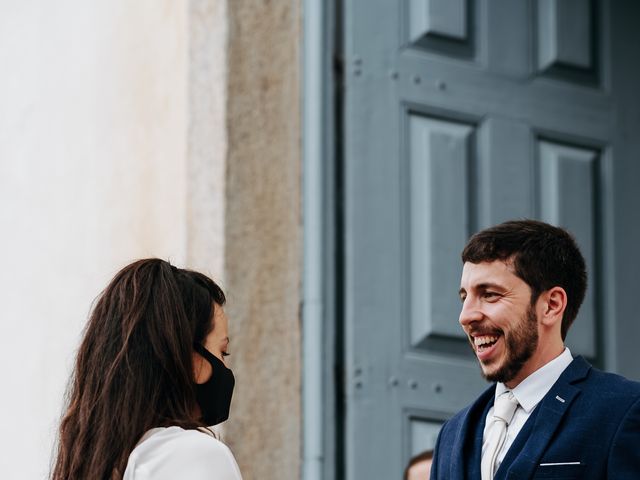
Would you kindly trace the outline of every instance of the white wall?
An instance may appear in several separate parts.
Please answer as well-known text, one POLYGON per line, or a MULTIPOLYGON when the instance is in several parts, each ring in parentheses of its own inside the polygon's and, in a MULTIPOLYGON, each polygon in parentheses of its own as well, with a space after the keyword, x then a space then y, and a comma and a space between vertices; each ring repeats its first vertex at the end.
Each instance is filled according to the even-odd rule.
POLYGON ((93 299, 119 267, 135 258, 155 255, 181 263, 187 258, 187 37, 187 0, 55 0, 0 0, 0 250, 2 254, 0 273, 0 477, 8 479, 45 479, 49 466, 51 446, 62 405, 62 396, 73 360, 74 351, 93 299))

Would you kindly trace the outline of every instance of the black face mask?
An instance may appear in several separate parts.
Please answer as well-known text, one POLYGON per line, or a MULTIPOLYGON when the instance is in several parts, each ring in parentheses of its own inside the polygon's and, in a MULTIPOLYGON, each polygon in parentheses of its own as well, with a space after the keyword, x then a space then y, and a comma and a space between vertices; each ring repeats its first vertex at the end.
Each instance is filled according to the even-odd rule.
POLYGON ((200 344, 195 344, 194 349, 199 353, 211 364, 212 370, 212 374, 209 380, 203 384, 196 384, 195 387, 196 398, 201 410, 203 422, 209 426, 218 424, 228 419, 229 415, 230 405, 235 382, 234 376, 231 370, 227 368, 221 360, 211 353, 200 344))

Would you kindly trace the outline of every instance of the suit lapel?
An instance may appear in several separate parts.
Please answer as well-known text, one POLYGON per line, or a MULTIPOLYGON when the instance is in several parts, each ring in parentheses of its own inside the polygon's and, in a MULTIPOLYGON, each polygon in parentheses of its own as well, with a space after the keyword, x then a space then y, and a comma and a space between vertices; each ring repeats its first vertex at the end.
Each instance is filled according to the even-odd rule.
POLYGON ((473 403, 463 418, 451 448, 452 456, 459 455, 456 461, 452 461, 450 467, 448 479, 455 480, 463 480, 466 478, 475 478, 480 475, 479 462, 477 466, 469 463, 473 462, 472 457, 467 450, 469 445, 473 446, 473 440, 476 436, 478 427, 481 433, 484 427, 485 416, 488 403, 492 401, 495 391, 495 385, 492 385, 473 403), (466 472, 470 472, 470 477, 466 476, 466 472))
POLYGON ((563 418, 569 410, 572 403, 582 390, 572 384, 584 378, 591 367, 582 357, 576 357, 543 399, 538 407, 539 411, 535 418, 531 418, 534 422, 532 433, 526 443, 522 451, 508 468, 506 479, 530 479, 538 465, 539 461, 563 418))

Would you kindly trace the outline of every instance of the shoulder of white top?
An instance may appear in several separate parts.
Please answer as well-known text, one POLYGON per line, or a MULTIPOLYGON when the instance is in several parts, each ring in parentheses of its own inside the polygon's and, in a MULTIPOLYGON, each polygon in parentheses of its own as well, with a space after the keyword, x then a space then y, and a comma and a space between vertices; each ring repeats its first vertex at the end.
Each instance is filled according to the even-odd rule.
POLYGON ((173 473, 189 471, 193 479, 209 478, 211 471, 218 472, 221 479, 237 480, 241 477, 233 455, 227 446, 210 434, 197 430, 188 430, 177 427, 169 427, 155 430, 142 442, 136 447, 130 456, 128 470, 132 465, 137 472, 142 467, 154 472, 155 479, 159 471, 167 474, 162 478, 177 478, 173 473))

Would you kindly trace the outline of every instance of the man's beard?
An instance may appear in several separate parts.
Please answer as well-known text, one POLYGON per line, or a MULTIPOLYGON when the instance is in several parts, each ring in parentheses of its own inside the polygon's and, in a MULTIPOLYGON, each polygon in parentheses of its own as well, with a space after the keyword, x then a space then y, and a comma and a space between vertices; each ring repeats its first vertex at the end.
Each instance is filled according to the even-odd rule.
POLYGON ((530 305, 525 313, 516 327, 512 329, 508 335, 503 332, 503 339, 505 343, 505 350, 506 358, 503 365, 497 370, 491 373, 486 374, 482 370, 482 374, 487 381, 506 383, 512 380, 520 371, 525 363, 531 358, 537 347, 539 339, 537 327, 537 319, 534 307, 530 305))

